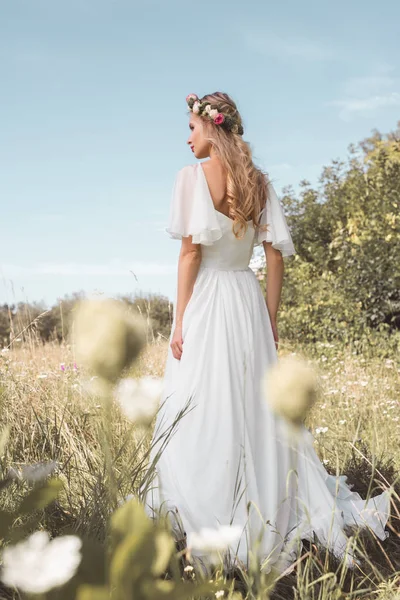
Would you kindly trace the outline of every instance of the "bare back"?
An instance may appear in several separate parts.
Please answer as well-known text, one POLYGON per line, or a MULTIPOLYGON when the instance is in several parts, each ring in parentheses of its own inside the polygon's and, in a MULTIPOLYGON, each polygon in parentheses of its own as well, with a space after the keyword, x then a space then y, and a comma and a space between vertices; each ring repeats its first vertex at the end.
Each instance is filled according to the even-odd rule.
POLYGON ((226 174, 222 167, 217 163, 213 163, 209 160, 201 163, 200 168, 202 168, 208 185, 209 190, 215 209, 225 215, 229 218, 229 207, 226 198, 226 174))

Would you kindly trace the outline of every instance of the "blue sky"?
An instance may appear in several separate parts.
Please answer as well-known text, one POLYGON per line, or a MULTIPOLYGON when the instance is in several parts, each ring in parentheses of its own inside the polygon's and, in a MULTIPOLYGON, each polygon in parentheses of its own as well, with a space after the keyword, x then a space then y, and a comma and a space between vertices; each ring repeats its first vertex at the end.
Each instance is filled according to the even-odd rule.
POLYGON ((180 242, 165 234, 174 175, 183 166, 196 161, 186 143, 189 132, 185 98, 191 91, 200 95, 218 90, 229 93, 238 104, 255 161, 271 175, 278 193, 289 183, 296 189, 304 177, 316 185, 323 166, 338 158, 346 158, 348 144, 363 139, 375 128, 385 133, 395 128, 400 112, 400 4, 395 1, 277 2, 241 1, 208 2, 109 0, 0 0, 0 184, 1 220, 0 302, 43 301, 50 306, 66 294, 82 290, 106 295, 160 293, 174 300, 180 242))

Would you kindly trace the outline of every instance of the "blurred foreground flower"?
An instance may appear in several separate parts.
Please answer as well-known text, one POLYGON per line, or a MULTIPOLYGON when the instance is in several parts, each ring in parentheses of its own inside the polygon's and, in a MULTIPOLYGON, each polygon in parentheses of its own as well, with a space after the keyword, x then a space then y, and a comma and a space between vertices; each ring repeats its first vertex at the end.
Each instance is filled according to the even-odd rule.
POLYGON ((49 461, 47 462, 43 462, 30 465, 23 465, 21 468, 21 472, 13 467, 10 467, 7 472, 8 479, 20 480, 24 480, 33 483, 44 480, 45 479, 54 472, 58 465, 57 461, 49 461))
POLYGON ((135 360, 146 343, 146 329, 142 318, 132 315, 122 302, 111 299, 104 300, 83 300, 78 304, 74 320, 74 329, 77 358, 90 370, 100 377, 110 382, 115 382, 121 374, 121 372, 135 360))
POLYGON ((287 356, 280 359, 266 370, 262 382, 264 393, 269 405, 273 411, 287 420, 295 426, 299 426, 303 421, 306 416, 308 411, 316 400, 319 386, 317 372, 303 360, 291 356, 287 356))
POLYGON ((80 549, 83 542, 77 536, 69 535, 58 537, 50 541, 50 537, 47 531, 37 531, 28 538, 14 545, 6 547, 2 553, 2 570, 0 578, 7 586, 17 588, 25 592, 36 594, 44 593, 51 589, 62 585, 69 581, 75 573, 81 561, 80 549))
POLYGON ((204 528, 197 532, 193 532, 189 533, 187 544, 189 551, 193 549, 212 554, 215 554, 226 549, 230 545, 236 543, 239 539, 243 528, 239 526, 219 526, 219 529, 204 528))
POLYGON ((161 378, 147 376, 140 379, 127 378, 120 380, 114 390, 114 397, 118 402, 124 415, 133 422, 144 425, 150 425, 155 414, 158 408, 163 384, 161 378))

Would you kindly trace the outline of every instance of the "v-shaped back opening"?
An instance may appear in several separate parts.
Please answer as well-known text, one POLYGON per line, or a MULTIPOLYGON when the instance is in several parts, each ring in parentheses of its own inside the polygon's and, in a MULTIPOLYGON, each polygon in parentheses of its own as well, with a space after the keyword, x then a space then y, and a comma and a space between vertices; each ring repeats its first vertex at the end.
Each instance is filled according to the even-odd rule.
MULTIPOLYGON (((216 213, 220 214, 233 223, 235 219, 233 219, 224 213, 216 209, 214 204, 206 176, 203 168, 202 163, 198 163, 197 165, 201 172, 204 180, 205 185, 209 198, 216 213)), ((253 220, 251 219, 246 222, 249 223, 253 220)))

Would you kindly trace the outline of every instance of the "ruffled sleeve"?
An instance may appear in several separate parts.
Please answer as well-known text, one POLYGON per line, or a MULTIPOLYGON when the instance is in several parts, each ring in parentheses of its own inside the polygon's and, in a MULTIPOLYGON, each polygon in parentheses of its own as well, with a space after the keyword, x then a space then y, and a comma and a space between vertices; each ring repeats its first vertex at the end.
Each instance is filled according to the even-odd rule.
POLYGON ((276 193, 271 183, 268 183, 268 196, 266 206, 261 212, 260 223, 261 226, 268 225, 267 231, 263 231, 263 227, 258 227, 256 231, 255 241, 255 245, 260 245, 263 241, 272 242, 272 247, 280 251, 283 257, 291 255, 296 253, 293 243, 289 227, 280 202, 276 193))
POLYGON ((198 164, 185 166, 178 172, 173 187, 168 224, 168 227, 164 229, 172 239, 181 239, 184 237, 192 236, 192 243, 196 244, 211 245, 217 240, 221 238, 223 233, 212 203, 209 202, 203 185, 197 169, 202 167, 198 164))

